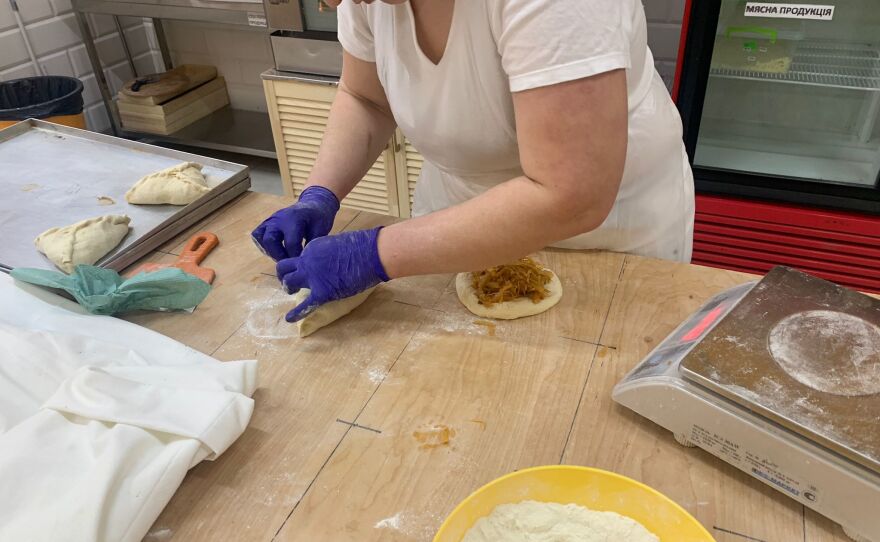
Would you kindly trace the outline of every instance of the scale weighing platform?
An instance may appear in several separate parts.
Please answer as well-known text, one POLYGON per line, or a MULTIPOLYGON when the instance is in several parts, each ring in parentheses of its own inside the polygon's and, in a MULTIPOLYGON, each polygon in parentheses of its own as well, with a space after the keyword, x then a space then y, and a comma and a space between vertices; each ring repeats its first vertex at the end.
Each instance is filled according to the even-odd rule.
POLYGON ((880 300, 785 267, 776 267, 760 281, 743 284, 715 296, 668 337, 613 389, 614 400, 671 431, 681 444, 700 447, 841 525, 849 536, 858 541, 880 542, 880 300))

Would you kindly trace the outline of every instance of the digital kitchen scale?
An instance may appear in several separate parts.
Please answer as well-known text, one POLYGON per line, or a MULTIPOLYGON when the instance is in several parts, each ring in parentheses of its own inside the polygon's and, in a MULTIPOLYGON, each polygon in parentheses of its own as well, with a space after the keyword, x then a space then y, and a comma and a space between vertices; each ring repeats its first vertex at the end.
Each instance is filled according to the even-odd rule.
POLYGON ((669 336, 613 389, 613 399, 670 431, 685 446, 698 446, 842 525, 849 536, 858 541, 880 542, 880 301, 789 268, 776 267, 763 280, 737 286, 714 297, 669 336))

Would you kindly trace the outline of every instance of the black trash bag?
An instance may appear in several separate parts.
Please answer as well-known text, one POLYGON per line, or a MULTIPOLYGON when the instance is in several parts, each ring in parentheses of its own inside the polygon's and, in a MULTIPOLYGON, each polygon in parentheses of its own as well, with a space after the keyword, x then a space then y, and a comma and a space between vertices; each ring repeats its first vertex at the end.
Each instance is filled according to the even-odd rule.
POLYGON ((10 120, 15 121, 33 118, 38 119, 64 115, 75 115, 83 112, 83 84, 79 79, 65 76, 42 76, 18 79, 0 83, 0 120, 10 120))

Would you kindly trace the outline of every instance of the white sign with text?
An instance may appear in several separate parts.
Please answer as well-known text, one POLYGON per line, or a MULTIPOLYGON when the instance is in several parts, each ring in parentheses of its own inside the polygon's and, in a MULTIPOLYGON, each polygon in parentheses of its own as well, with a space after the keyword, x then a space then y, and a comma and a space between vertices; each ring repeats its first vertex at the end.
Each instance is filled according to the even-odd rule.
POLYGON ((836 7, 832 5, 788 4, 753 2, 747 2, 745 9, 745 16, 750 17, 785 18, 819 20, 824 20, 828 21, 832 20, 835 8, 836 7))

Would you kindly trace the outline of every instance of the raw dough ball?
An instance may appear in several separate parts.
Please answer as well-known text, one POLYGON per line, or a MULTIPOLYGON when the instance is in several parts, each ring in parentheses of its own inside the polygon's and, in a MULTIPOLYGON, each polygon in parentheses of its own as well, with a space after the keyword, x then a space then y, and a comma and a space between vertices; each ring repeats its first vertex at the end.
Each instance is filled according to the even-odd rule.
POLYGON ((528 501, 524 501, 516 504, 508 504, 497 506, 490 515, 479 519, 465 535, 461 542, 616 542, 620 541, 633 542, 659 542, 659 538, 633 519, 611 512, 594 511, 579 505, 528 501))
POLYGON ((202 165, 194 163, 183 163, 143 177, 126 194, 126 200, 132 204, 159 204, 186 205, 193 202, 206 193, 210 191, 205 178, 201 171, 202 165))
POLYGON ((472 285, 472 273, 459 273, 456 278, 456 290, 459 299, 469 311, 480 317, 499 319, 515 319, 538 314, 547 311, 558 303, 562 295, 562 285, 557 275, 550 270, 545 268, 553 275, 546 287, 550 295, 537 303, 527 298, 520 298, 487 306, 480 304, 472 285))
MULTIPOLYGON (((297 322, 297 326, 300 337, 305 337, 313 333, 324 326, 328 325, 351 312, 366 300, 376 287, 374 287, 350 297, 330 302, 323 305, 301 320, 297 322)), ((303 288, 298 291, 293 297, 294 306, 300 305, 308 296, 311 290, 303 288)))
POLYGON ((81 264, 92 265, 116 247, 128 233, 129 229, 130 218, 123 215, 107 215, 85 220, 69 226, 52 228, 39 235, 35 240, 35 245, 49 260, 66 273, 71 273, 76 265, 81 264))

